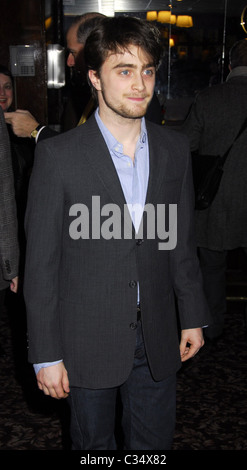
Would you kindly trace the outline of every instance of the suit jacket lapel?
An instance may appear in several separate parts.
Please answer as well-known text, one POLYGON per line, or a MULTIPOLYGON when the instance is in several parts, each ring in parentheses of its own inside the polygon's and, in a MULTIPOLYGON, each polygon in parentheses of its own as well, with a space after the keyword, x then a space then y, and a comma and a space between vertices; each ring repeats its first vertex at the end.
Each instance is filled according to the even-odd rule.
POLYGON ((93 115, 83 126, 87 126, 87 130, 89 143, 87 149, 86 155, 88 159, 89 164, 93 167, 94 171, 98 176, 101 182, 110 196, 114 204, 116 204, 121 210, 121 214, 125 222, 132 234, 134 229, 131 218, 128 211, 124 211, 123 209, 126 202, 119 178, 108 149, 104 139, 93 115))
MULTIPOLYGON (((87 126, 87 133, 89 143, 87 149, 86 156, 90 165, 93 167, 95 172, 98 176, 112 200, 116 204, 122 209, 126 202, 118 176, 104 139, 98 127, 94 117, 92 116, 83 126, 87 126)), ((155 197, 159 190, 161 182, 164 177, 168 155, 167 151, 164 147, 164 142, 160 140, 160 133, 151 123, 147 122, 147 127, 149 147, 149 179, 146 200, 146 204, 150 203, 154 204, 156 200, 155 197)), ((124 221, 133 227, 130 216, 128 221, 124 221)))
POLYGON ((87 149, 86 155, 88 159, 89 164, 94 168, 95 173, 96 173, 115 204, 119 205, 119 207, 126 203, 125 199, 119 179, 116 170, 104 139, 98 127, 94 117, 93 116, 82 126, 87 126, 87 131, 89 143, 87 149))

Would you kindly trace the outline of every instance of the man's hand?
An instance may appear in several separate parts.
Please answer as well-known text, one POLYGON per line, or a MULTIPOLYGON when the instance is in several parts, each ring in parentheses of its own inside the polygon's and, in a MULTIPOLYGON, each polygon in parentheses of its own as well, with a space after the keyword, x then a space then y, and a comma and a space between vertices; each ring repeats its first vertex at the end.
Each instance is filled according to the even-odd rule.
POLYGON ((39 389, 43 391, 45 395, 49 395, 54 398, 58 399, 65 398, 68 396, 70 390, 69 387, 69 382, 67 372, 63 363, 63 362, 58 363, 58 364, 42 368, 40 370, 37 375, 37 381, 39 389))
POLYGON ((29 111, 23 110, 17 110, 14 112, 8 112, 4 113, 6 123, 10 124, 12 127, 14 134, 15 134, 19 137, 31 137, 31 133, 39 124, 29 111))
POLYGON ((15 293, 17 293, 18 287, 18 277, 16 277, 12 279, 10 283, 10 290, 15 293))
POLYGON ((182 330, 180 345, 180 353, 182 362, 183 362, 189 359, 195 355, 200 349, 204 344, 204 340, 203 335, 202 328, 197 328, 193 329, 188 329, 182 330))

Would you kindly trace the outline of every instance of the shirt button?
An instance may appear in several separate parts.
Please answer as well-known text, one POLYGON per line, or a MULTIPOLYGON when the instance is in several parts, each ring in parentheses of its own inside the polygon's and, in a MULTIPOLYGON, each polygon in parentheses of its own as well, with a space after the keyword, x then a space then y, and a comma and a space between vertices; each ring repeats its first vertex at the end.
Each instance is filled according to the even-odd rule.
POLYGON ((129 287, 134 288, 137 286, 137 282, 133 280, 132 279, 129 283, 129 287))

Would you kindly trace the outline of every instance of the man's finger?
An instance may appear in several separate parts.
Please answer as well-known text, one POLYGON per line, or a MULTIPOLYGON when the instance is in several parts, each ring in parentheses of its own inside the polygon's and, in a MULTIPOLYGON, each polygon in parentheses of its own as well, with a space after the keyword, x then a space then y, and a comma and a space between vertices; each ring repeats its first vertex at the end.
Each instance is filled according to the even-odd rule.
POLYGON ((5 114, 4 112, 5 121, 9 124, 11 124, 13 116, 14 113, 12 112, 6 112, 5 114))

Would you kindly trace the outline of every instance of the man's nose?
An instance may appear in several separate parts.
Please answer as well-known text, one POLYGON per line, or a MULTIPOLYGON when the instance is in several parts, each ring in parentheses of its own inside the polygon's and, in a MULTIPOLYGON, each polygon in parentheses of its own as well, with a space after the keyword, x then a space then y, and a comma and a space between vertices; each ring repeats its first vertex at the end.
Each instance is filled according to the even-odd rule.
POLYGON ((72 53, 70 52, 67 58, 67 66, 70 67, 74 67, 75 65, 75 59, 72 53))
POLYGON ((133 87, 139 90, 143 90, 145 87, 144 79, 143 78, 142 74, 136 74, 135 77, 133 84, 133 87))

